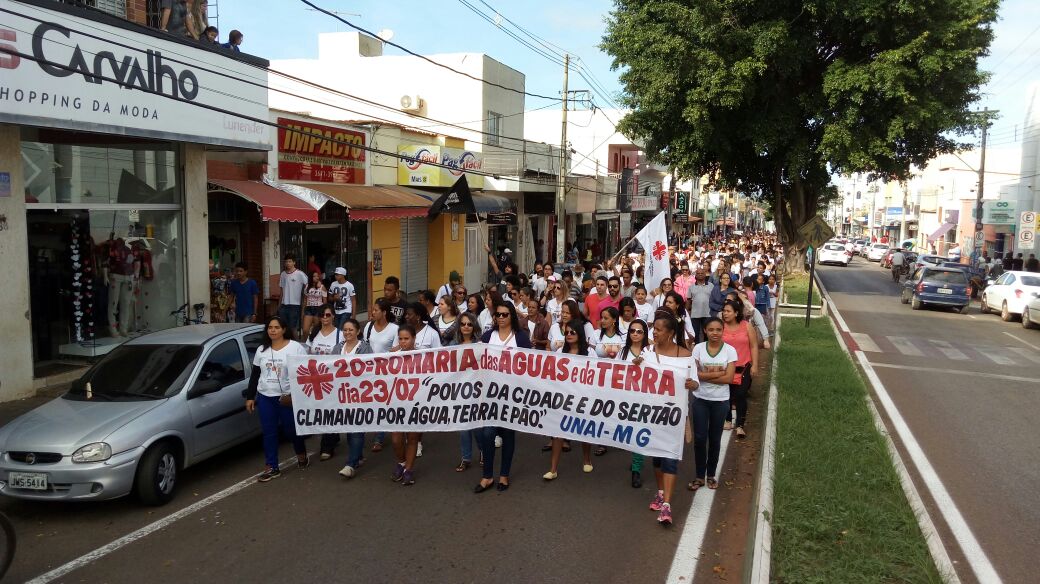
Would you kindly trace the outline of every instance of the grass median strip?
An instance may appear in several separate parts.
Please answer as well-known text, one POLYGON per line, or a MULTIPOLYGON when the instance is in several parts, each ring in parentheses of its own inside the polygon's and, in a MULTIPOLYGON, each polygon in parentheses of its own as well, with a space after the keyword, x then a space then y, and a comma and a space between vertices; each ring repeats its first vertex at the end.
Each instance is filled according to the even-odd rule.
POLYGON ((777 376, 778 400, 771 581, 789 583, 942 582, 894 469, 883 438, 877 430, 865 400, 867 393, 863 380, 835 339, 829 319, 815 319, 807 329, 802 320, 783 319, 777 376))
MULTIPOLYGON (((788 303, 804 305, 808 295, 809 276, 807 274, 796 274, 785 276, 784 281, 784 288, 788 303)), ((818 288, 814 283, 813 290, 813 300, 812 304, 818 306, 822 303, 818 288)))

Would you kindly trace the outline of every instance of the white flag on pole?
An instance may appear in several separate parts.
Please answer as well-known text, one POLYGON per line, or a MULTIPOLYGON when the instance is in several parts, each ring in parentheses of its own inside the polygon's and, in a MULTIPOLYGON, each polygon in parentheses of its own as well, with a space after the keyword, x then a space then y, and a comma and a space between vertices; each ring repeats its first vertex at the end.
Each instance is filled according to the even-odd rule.
POLYGON ((670 277, 669 257, 665 219, 666 213, 662 211, 639 232, 636 237, 645 252, 643 283, 648 291, 658 288, 662 280, 670 277))

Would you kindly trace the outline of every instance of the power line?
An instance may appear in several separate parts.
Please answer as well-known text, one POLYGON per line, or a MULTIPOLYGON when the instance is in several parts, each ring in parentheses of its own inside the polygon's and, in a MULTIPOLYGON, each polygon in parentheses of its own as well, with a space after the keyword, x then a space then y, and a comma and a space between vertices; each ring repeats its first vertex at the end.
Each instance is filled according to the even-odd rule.
MULTIPOLYGON (((537 98, 558 101, 562 101, 562 98, 547 96, 528 92, 479 78, 428 58, 389 40, 381 41, 399 49, 410 55, 417 57, 432 64, 473 80, 508 91, 537 98)), ((334 13, 318 6, 309 0, 299 0, 304 4, 335 19, 348 26, 358 31, 368 35, 374 38, 381 38, 376 34, 371 32, 350 22, 334 13)))
MULTIPOLYGON (((189 100, 150 89, 134 86, 132 89, 173 101, 184 103, 191 106, 236 117, 261 125, 293 132, 300 132, 298 129, 220 107, 189 100)), ((82 72, 68 65, 52 61, 16 50, 4 49, 5 53, 75 74, 82 72)), ((330 142, 354 148, 400 160, 408 160, 407 156, 366 145, 359 145, 349 141, 332 138, 323 138, 330 142)), ((132 88, 126 82, 100 74, 91 74, 92 78, 113 83, 123 88, 132 88)), ((466 171, 472 175, 496 178, 502 178, 498 174, 485 172, 466 171)), ((429 166, 453 170, 458 170, 454 167, 441 163, 423 162, 429 166)), ((525 180, 517 176, 516 181, 521 184, 529 184, 541 187, 546 185, 539 182, 525 180)), ((577 187, 572 189, 601 195, 599 191, 577 187)))
POLYGON ((1000 60, 997 64, 993 66, 994 71, 1027 42, 1031 39, 1033 34, 1040 30, 1040 25, 1039 25, 1031 31, 1023 38, 1021 42, 1017 45, 1000 60))
POLYGON ((502 26, 482 11, 465 0, 459 0, 459 2, 483 19, 502 32, 544 58, 555 64, 562 66, 564 65, 563 61, 559 58, 533 45, 516 34, 502 26))
POLYGON ((542 46, 547 50, 555 54, 561 58, 568 54, 573 54, 575 53, 552 43, 533 33, 511 20, 499 11, 483 0, 478 0, 485 6, 494 12, 504 20, 519 30, 524 34, 542 46))

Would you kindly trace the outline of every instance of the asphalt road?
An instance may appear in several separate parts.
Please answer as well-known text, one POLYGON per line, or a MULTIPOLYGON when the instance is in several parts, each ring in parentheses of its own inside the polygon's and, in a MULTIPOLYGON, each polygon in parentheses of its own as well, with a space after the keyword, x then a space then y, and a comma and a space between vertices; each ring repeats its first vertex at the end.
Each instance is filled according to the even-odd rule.
MULTIPOLYGON (((352 481, 336 474, 343 462, 339 457, 301 471, 292 466, 272 483, 259 484, 252 480, 263 462, 259 442, 246 444, 182 473, 181 491, 172 504, 159 508, 143 507, 131 499, 85 504, 37 503, 0 498, 0 508, 12 518, 19 536, 19 549, 7 582, 30 581, 87 554, 97 554, 65 575, 38 581, 75 582, 290 582, 337 581, 388 582, 665 582, 694 496, 682 486, 693 478, 692 451, 683 460, 673 505, 675 525, 662 528, 648 507, 655 489, 649 458, 644 465, 644 487, 636 491, 629 484, 630 453, 615 450, 594 459, 594 473, 582 473, 580 447, 564 454, 558 480, 547 484, 540 477, 549 467, 549 455, 541 452, 542 438, 521 435, 514 460, 511 488, 505 492, 472 493, 481 473, 475 467, 458 474, 459 447, 457 433, 425 435, 424 456, 418 460, 414 487, 391 482, 392 452, 367 453, 368 461, 352 481), (237 484, 240 490, 173 521, 168 516, 237 484), (135 531, 160 521, 162 527, 138 538, 135 531), (104 547, 129 536, 135 540, 117 550, 104 547)), ((2 404, 0 423, 42 400, 2 404)), ((290 446, 283 443, 282 460, 291 458, 290 446)), ((317 448, 317 438, 310 438, 309 448, 317 448)), ((719 478, 728 479, 724 464, 719 478)))
MULTIPOLYGON (((1040 540, 1040 507, 1035 499, 1040 490, 1040 450, 1036 433, 1040 407, 1040 331, 1023 329, 1018 322, 1004 323, 996 315, 981 315, 976 301, 965 316, 949 310, 926 308, 917 312, 899 302, 899 287, 879 265, 857 257, 850 267, 818 267, 822 279, 851 332, 851 339, 866 355, 997 572, 1005 582, 1036 582, 1036 542, 1040 540)), ((911 472, 964 582, 976 581, 919 476, 911 472)))

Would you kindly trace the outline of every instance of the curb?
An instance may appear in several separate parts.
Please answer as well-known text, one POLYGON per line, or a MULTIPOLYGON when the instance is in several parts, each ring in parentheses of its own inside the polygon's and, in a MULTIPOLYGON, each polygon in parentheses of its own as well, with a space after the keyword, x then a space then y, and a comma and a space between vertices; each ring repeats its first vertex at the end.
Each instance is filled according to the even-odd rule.
POLYGON ((783 316, 797 316, 777 314, 773 347, 773 356, 771 368, 766 422, 755 501, 754 527, 750 558, 751 566, 745 581, 754 584, 768 584, 770 579, 773 509, 773 484, 775 469, 776 426, 778 393, 776 381, 778 369, 778 354, 781 342, 779 326, 783 316))
MULTIPOLYGON (((866 400, 876 427, 885 440, 890 459, 897 473, 905 495, 917 519, 918 525, 926 541, 931 556, 944 581, 950 584, 959 584, 960 580, 952 561, 940 537, 933 521, 884 422, 870 392, 867 393, 866 400)), ((817 274, 816 282, 826 303, 832 307, 832 329, 839 345, 857 368, 884 407, 904 444, 908 442, 904 437, 904 432, 910 434, 909 428, 901 429, 898 425, 906 426, 883 385, 861 351, 850 349, 843 335, 849 333, 847 325, 829 297, 829 292, 817 274)), ((999 583, 1001 580, 972 536, 970 537, 982 559, 983 566, 977 568, 974 562, 975 556, 962 546, 970 566, 981 583, 999 583)), ((941 498, 932 492, 933 497, 939 506, 945 498, 956 514, 960 516, 948 494, 941 498)), ((920 473, 920 466, 912 452, 911 458, 920 473)))

